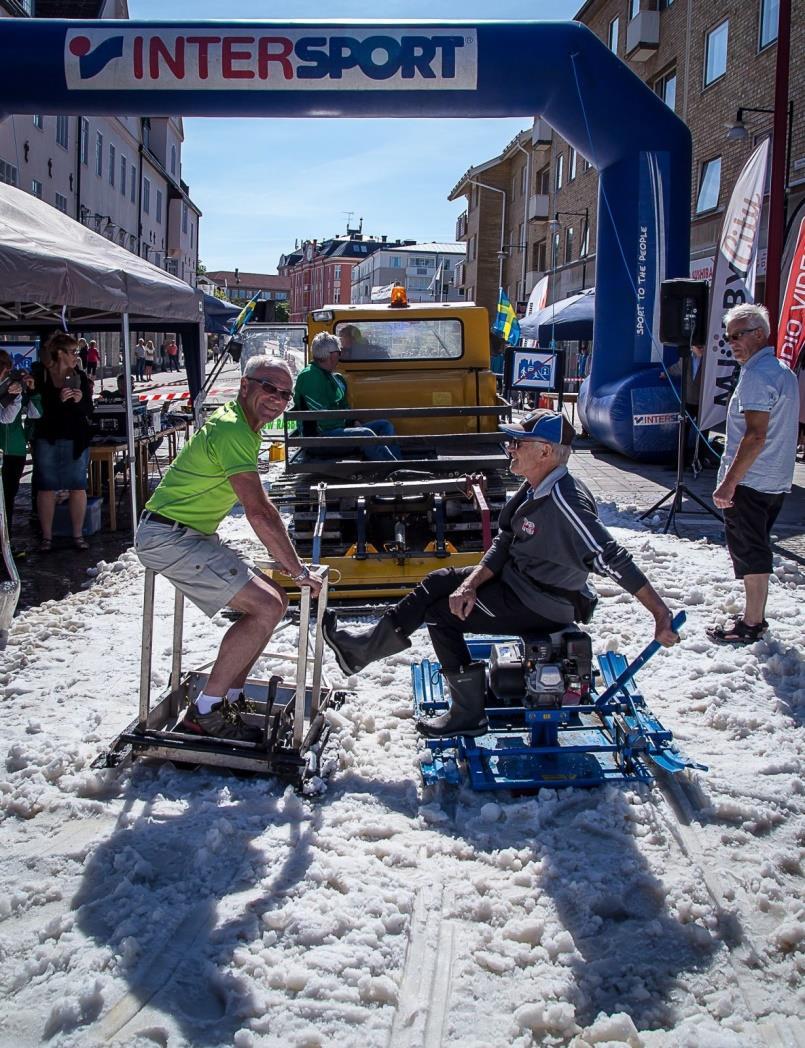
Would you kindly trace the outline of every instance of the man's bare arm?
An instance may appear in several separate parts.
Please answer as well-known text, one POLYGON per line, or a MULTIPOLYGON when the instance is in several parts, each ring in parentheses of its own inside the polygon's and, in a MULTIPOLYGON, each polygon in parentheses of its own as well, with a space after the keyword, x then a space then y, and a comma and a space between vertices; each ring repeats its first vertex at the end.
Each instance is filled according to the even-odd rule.
POLYGON ((268 498, 262 486, 258 473, 255 471, 236 474, 228 479, 244 510, 248 521, 257 536, 285 573, 294 578, 303 573, 305 569, 292 543, 278 511, 268 498))
POLYGON ((735 490, 763 449, 768 431, 769 413, 762 411, 746 411, 744 415, 746 431, 741 439, 735 456, 722 482, 713 493, 713 501, 717 507, 722 509, 732 507, 735 490))

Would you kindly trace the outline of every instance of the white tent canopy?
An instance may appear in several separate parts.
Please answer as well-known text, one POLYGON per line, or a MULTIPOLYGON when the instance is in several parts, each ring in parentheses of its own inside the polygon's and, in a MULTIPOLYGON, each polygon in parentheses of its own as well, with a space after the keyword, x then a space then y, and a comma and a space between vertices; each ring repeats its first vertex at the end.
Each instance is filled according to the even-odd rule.
POLYGON ((203 320, 202 294, 181 280, 92 231, 48 204, 11 186, 0 184, 0 301, 32 302, 89 308, 111 313, 170 319, 179 322, 203 320))

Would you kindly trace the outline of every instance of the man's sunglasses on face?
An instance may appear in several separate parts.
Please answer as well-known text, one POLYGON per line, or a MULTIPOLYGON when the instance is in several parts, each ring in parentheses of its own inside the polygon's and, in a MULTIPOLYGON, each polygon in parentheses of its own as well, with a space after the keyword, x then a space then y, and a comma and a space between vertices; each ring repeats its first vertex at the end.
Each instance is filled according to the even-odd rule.
POLYGON ((285 388, 278 387, 269 381, 260 379, 252 376, 246 376, 247 379, 260 385, 265 392, 272 396, 277 397, 286 401, 290 401, 293 396, 293 390, 285 388))
POLYGON ((751 332, 759 329, 754 327, 750 328, 742 329, 731 334, 726 334, 726 340, 731 343, 737 342, 741 338, 751 332))
POLYGON ((524 438, 511 438, 507 439, 506 444, 508 448, 515 450, 526 445, 533 444, 547 444, 548 442, 534 437, 526 439, 524 438))

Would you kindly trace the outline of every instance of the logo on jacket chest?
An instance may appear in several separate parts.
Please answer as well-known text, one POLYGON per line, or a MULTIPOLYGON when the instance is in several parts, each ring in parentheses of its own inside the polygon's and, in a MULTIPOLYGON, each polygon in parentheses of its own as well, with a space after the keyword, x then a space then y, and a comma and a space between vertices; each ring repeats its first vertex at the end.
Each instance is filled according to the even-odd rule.
POLYGON ((521 530, 524 535, 532 536, 537 533, 537 527, 534 521, 524 517, 521 522, 521 530))

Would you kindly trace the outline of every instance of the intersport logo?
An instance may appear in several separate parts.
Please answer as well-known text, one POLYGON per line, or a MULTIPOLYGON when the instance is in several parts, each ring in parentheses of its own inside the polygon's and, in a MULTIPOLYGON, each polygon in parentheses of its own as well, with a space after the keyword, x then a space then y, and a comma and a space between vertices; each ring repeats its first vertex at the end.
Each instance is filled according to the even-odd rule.
POLYGON ((128 89, 231 90, 245 89, 340 90, 426 89, 473 90, 477 85, 477 42, 475 30, 429 29, 421 32, 342 28, 336 30, 286 29, 255 31, 246 26, 230 32, 219 26, 181 30, 68 30, 65 41, 65 74, 68 88, 86 90, 128 89))

